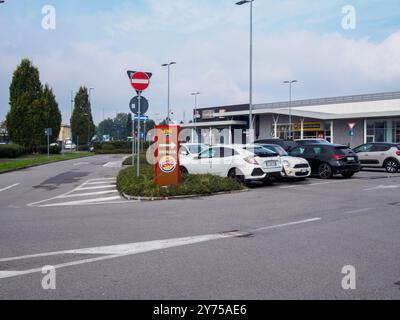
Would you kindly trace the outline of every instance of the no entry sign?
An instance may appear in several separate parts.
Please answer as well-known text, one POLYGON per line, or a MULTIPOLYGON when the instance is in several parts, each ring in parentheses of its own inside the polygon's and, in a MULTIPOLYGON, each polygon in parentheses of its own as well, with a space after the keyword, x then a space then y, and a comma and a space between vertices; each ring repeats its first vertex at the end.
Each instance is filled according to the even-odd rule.
POLYGON ((150 83, 150 78, 148 74, 143 72, 136 72, 131 74, 131 84, 133 88, 137 91, 143 91, 147 89, 150 83))

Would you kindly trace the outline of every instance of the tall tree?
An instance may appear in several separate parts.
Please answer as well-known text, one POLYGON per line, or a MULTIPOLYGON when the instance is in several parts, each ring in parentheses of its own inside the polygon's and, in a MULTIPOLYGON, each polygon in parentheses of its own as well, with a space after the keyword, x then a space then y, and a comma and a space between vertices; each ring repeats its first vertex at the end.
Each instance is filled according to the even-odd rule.
POLYGON ((132 114, 130 113, 129 112, 127 121, 126 126, 126 136, 128 137, 132 137, 133 132, 132 119, 132 114))
POLYGON ((81 145, 87 144, 91 140, 94 135, 96 131, 91 110, 91 107, 89 99, 88 90, 86 87, 81 87, 75 97, 75 103, 73 112, 71 120, 71 127, 73 139, 75 143, 79 143, 81 145))
POLYGON ((47 84, 43 89, 40 79, 39 71, 28 59, 24 59, 14 72, 10 87, 10 111, 7 116, 7 127, 11 140, 24 146, 29 147, 46 143, 45 128, 53 128, 53 133, 51 140, 53 143, 58 137, 61 124, 61 113, 52 90, 47 84))
POLYGON ((39 71, 28 59, 24 59, 14 72, 10 86, 10 110, 6 117, 7 128, 11 140, 16 143, 29 147, 35 143, 35 124, 32 120, 32 116, 35 115, 34 111, 39 99, 41 99, 42 87, 39 76, 39 71))

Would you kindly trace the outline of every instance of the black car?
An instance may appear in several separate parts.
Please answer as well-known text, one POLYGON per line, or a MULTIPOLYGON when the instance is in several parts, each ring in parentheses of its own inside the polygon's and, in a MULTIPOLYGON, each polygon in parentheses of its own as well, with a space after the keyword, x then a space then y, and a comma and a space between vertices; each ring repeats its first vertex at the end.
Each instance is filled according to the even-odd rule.
POLYGON ((310 145, 299 146, 290 151, 289 154, 296 157, 302 157, 308 161, 312 169, 312 173, 319 176, 322 179, 330 179, 336 174, 340 174, 345 178, 351 178, 353 175, 361 170, 361 166, 357 154, 347 146, 332 144, 308 144, 310 145))
POLYGON ((295 141, 298 145, 299 146, 311 144, 330 144, 329 141, 328 141, 324 139, 305 139, 301 140, 295 140, 295 141))
POLYGON ((253 143, 263 145, 269 144, 278 145, 282 147, 285 151, 289 151, 298 146, 299 145, 295 142, 290 140, 278 139, 265 139, 261 140, 258 140, 253 143))

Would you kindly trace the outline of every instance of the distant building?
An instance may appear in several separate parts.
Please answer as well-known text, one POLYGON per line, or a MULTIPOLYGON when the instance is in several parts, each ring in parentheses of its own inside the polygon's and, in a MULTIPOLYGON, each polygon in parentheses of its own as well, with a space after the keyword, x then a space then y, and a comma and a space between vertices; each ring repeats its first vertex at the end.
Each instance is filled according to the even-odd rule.
POLYGON ((9 141, 8 133, 4 122, 0 122, 0 143, 8 143, 9 141))
POLYGON ((71 139, 71 126, 69 125, 62 124, 61 127, 58 140, 60 141, 64 141, 68 139, 71 139))
MULTIPOLYGON (((256 139, 277 138, 288 138, 290 132, 289 115, 292 114, 292 134, 294 139, 308 139, 323 138, 334 143, 349 144, 353 147, 364 143, 379 142, 389 142, 400 143, 400 91, 370 94, 317 99, 299 100, 290 102, 283 102, 259 104, 254 105, 255 131, 256 139), (350 131, 350 125, 355 129, 350 131)), ((245 137, 245 133, 241 136, 235 138, 234 129, 246 130, 249 126, 249 105, 242 105, 220 106, 204 108, 199 108, 193 111, 197 122, 182 126, 182 128, 197 131, 197 136, 202 138, 207 143, 219 143, 221 133, 225 142, 242 143, 245 137)))

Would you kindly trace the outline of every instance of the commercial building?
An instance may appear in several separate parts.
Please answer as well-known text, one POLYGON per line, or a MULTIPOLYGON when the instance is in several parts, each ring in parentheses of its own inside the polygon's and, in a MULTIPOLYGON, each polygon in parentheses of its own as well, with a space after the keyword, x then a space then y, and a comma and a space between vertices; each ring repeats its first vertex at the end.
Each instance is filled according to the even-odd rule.
MULTIPOLYGON (((288 138, 290 134, 289 120, 291 114, 292 120, 292 135, 294 139, 324 138, 333 143, 349 145, 354 147, 367 142, 393 142, 400 143, 400 91, 392 92, 313 99, 261 104, 254 105, 255 139, 278 138, 288 138)), ((182 126, 192 131, 193 141, 197 136, 207 143, 242 143, 247 134, 238 135, 237 130, 246 130, 249 126, 249 104, 244 105, 237 105, 202 108, 194 111, 196 122, 182 126)))
POLYGON ((60 129, 59 138, 58 136, 58 141, 64 141, 68 139, 71 139, 71 129, 70 125, 68 125, 62 124, 60 129))
POLYGON ((5 122, 0 122, 0 143, 8 143, 9 141, 8 133, 5 125, 5 122))

